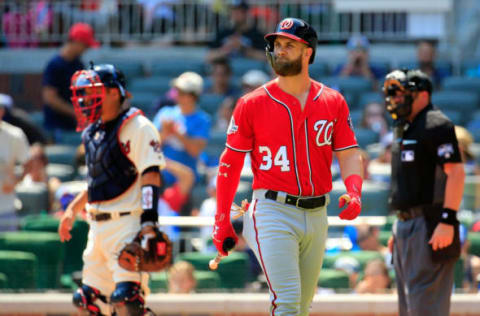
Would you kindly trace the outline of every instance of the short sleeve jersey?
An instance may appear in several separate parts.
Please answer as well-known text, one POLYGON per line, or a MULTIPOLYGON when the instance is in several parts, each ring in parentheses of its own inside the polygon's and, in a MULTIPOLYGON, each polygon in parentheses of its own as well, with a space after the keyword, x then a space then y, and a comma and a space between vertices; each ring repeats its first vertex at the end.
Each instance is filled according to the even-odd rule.
POLYGON ((298 99, 280 89, 274 80, 239 99, 230 123, 227 133, 227 147, 234 151, 251 152, 252 170, 254 175, 253 189, 267 189, 285 192, 292 195, 301 196, 317 196, 325 194, 331 191, 332 185, 331 165, 332 161, 332 151, 338 151, 358 147, 349 113, 348 107, 343 97, 339 92, 327 87, 323 84, 312 80, 308 97, 303 112, 298 99))
POLYGON ((393 210, 405 210, 412 207, 424 205, 432 205, 443 206, 446 181, 446 175, 443 170, 443 164, 448 163, 461 163, 461 158, 453 123, 439 110, 430 104, 416 116, 412 122, 405 126, 402 137, 397 137, 392 144, 392 177, 391 182, 392 186, 390 203, 393 210))
POLYGON ((141 201, 141 175, 143 171, 152 166, 157 166, 161 169, 165 167, 165 160, 162 152, 159 133, 152 123, 152 122, 142 115, 136 115, 121 127, 119 139, 127 156, 134 164, 139 175, 133 185, 124 193, 111 201, 87 204, 87 210, 94 209, 103 212, 122 212, 142 210, 141 201))

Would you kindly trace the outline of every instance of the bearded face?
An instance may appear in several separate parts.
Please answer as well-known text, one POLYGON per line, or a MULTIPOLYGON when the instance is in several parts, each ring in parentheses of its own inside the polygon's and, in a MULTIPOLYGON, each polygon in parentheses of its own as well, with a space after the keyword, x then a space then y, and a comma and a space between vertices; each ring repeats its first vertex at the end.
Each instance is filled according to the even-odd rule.
POLYGON ((299 74, 302 70, 302 54, 300 54, 298 58, 293 60, 289 60, 285 57, 280 57, 277 55, 274 56, 273 64, 272 65, 273 69, 277 75, 286 77, 287 76, 294 76, 299 74))

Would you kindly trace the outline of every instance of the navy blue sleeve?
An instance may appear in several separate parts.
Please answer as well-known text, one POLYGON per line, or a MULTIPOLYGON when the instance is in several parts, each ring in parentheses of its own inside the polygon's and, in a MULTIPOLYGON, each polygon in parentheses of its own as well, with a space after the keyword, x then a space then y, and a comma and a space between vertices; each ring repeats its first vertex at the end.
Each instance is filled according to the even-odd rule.
POLYGON ((42 86, 49 86, 58 87, 59 85, 58 80, 59 76, 55 75, 58 73, 58 68, 57 64, 53 58, 52 60, 50 60, 45 69, 43 73, 42 80, 42 86))

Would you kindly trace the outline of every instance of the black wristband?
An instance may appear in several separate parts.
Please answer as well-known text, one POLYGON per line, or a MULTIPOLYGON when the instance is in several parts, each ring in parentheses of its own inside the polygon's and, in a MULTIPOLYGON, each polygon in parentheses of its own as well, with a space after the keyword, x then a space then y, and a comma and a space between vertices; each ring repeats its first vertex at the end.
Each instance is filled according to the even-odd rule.
POLYGON ((440 221, 442 223, 453 225, 457 223, 458 223, 457 216, 457 211, 448 208, 444 208, 441 212, 440 221))
POLYGON ((158 223, 158 210, 159 192, 160 190, 158 186, 152 185, 146 185, 142 187, 141 191, 142 195, 142 204, 143 212, 141 216, 141 223, 148 222, 158 223))

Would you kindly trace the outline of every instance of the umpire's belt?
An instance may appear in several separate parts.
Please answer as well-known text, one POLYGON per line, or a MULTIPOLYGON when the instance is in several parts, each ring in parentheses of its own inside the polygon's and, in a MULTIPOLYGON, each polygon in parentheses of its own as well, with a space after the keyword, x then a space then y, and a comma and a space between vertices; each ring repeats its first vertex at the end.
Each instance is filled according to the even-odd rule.
POLYGON ((295 206, 299 208, 308 209, 313 209, 325 206, 326 202, 326 197, 325 195, 317 197, 301 198, 287 194, 283 192, 280 192, 269 190, 265 194, 265 198, 273 200, 278 202, 295 206))
POLYGON ((397 218, 401 221, 405 221, 413 219, 424 215, 423 208, 421 207, 415 207, 404 210, 397 210, 396 213, 397 218))
POLYGON ((129 215, 134 213, 132 212, 115 212, 111 213, 88 213, 90 219, 94 221, 105 221, 116 218, 129 215))

